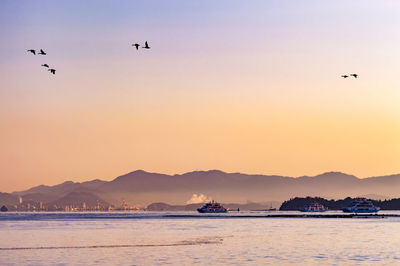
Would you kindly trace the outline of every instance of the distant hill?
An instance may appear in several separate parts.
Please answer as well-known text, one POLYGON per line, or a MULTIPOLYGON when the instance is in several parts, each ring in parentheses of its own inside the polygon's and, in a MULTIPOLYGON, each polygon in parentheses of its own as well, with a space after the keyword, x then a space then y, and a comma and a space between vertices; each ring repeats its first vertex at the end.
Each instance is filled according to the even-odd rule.
POLYGON ((123 198, 131 202, 136 202, 142 204, 147 204, 151 202, 166 202, 174 204, 181 204, 188 200, 193 193, 202 193, 222 202, 245 202, 250 201, 255 202, 282 201, 295 196, 319 196, 332 198, 353 197, 370 194, 379 194, 391 198, 400 196, 400 175, 377 177, 362 179, 338 172, 330 172, 311 177, 305 176, 297 178, 281 176, 251 175, 236 173, 226 173, 218 170, 189 172, 181 175, 154 174, 139 170, 119 177, 98 187, 104 198, 110 202, 115 202, 123 198))
POLYGON ((227 173, 217 170, 190 172, 178 175, 171 175, 151 173, 139 170, 120 176, 110 181, 95 180, 81 183, 68 181, 58 185, 52 186, 41 185, 24 191, 14 192, 12 196, 22 195, 22 199, 38 201, 48 204, 56 201, 72 192, 88 193, 107 203, 120 207, 124 203, 131 205, 140 205, 144 207, 153 202, 167 202, 172 205, 182 205, 191 198, 193 194, 203 194, 220 202, 237 202, 242 204, 248 202, 267 203, 273 201, 282 202, 290 198, 311 196, 337 199, 347 197, 358 197, 362 195, 385 195, 379 198, 398 198, 400 194, 400 175, 393 175, 360 179, 355 176, 337 172, 329 172, 314 176, 291 177, 274 175, 253 175, 238 173, 227 173))
MULTIPOLYGON (((309 197, 303 198, 297 197, 284 202, 283 202, 280 208, 281 211, 298 210, 302 208, 306 205, 313 202, 318 202, 326 207, 330 210, 341 210, 343 207, 350 206, 354 199, 349 197, 344 199, 334 200, 328 200, 323 198, 317 197, 309 197)), ((382 200, 370 200, 374 205, 379 207, 383 210, 400 210, 400 198, 395 199, 387 200, 380 201, 382 200)))
POLYGON ((104 181, 96 179, 96 180, 89 181, 80 183, 78 182, 66 181, 63 183, 58 185, 50 186, 42 185, 34 187, 24 191, 13 192, 13 194, 21 195, 32 194, 52 195, 59 196, 70 192, 79 190, 94 191, 100 186, 105 183, 107 183, 108 182, 104 181))

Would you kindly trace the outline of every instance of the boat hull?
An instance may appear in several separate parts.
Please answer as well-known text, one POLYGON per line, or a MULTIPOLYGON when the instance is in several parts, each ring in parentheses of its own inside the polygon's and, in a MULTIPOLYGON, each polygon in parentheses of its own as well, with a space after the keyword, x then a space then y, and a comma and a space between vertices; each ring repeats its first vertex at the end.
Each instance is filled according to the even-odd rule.
POLYGON ((321 213, 322 212, 326 212, 326 210, 299 210, 302 212, 317 212, 321 213))
POLYGON ((379 209, 369 210, 363 210, 347 209, 342 209, 343 212, 348 213, 376 213, 380 210, 379 209))
POLYGON ((206 210, 198 209, 196 210, 200 213, 227 213, 227 210, 206 210))

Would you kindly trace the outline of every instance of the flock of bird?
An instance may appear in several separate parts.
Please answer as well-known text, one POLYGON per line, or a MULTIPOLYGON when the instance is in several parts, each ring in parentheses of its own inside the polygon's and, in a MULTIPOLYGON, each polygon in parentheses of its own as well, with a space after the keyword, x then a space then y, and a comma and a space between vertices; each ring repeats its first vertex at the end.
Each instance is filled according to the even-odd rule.
MULTIPOLYGON (((147 41, 145 41, 145 45, 143 46, 137 43, 132 44, 132 46, 135 46, 136 50, 139 50, 139 47, 141 47, 144 49, 150 49, 150 46, 149 46, 147 41)), ((56 70, 52 68, 50 68, 48 64, 42 64, 41 66, 45 67, 53 74, 55 74, 56 70)), ((349 74, 341 75, 342 78, 346 78, 351 77, 357 78, 358 76, 358 74, 354 74, 349 74)), ((44 55, 48 54, 41 49, 40 50, 38 53, 38 55, 44 55)), ((32 49, 27 50, 27 51, 35 55, 36 55, 36 50, 32 49)))
MULTIPOLYGON (((46 67, 48 70, 49 71, 53 74, 55 74, 56 70, 52 68, 50 68, 48 64, 43 64, 40 66, 46 67)), ((32 49, 30 49, 26 51, 29 52, 33 54, 34 55, 36 55, 36 50, 32 49)), ((39 50, 38 55, 45 55, 48 53, 44 52, 41 48, 40 51, 39 50)))
MULTIPOLYGON (((30 49, 26 51, 29 52, 33 54, 34 55, 38 54, 39 55, 45 55, 47 54, 42 48, 37 54, 35 49, 30 49)), ((51 73, 55 75, 56 69, 52 68, 47 64, 46 63, 41 65, 42 66, 48 69, 51 73)), ((150 46, 149 46, 147 41, 145 41, 145 45, 143 46, 142 47, 144 49, 150 49, 150 46)), ((138 51, 140 46, 141 47, 141 45, 137 43, 135 43, 131 45, 134 46, 135 46, 138 51)))
POLYGON ((349 78, 347 77, 351 76, 355 78, 359 77, 358 76, 358 74, 352 74, 348 75, 347 74, 340 76, 343 78, 349 78))

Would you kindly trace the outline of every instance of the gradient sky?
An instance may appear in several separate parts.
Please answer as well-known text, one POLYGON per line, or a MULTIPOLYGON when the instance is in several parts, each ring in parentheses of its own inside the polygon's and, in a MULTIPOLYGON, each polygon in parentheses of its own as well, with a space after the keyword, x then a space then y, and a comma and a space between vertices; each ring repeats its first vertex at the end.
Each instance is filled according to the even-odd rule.
POLYGON ((219 169, 223 171, 297 176, 318 174, 327 171, 340 171, 363 177, 400 173, 400 1, 337 0, 333 1, 237 1, 233 0, 205 1, 26 1, 3 0, 0 4, 0 154, 1 179, 0 191, 9 192, 41 184, 53 185, 67 180, 84 181, 96 178, 111 180, 117 176, 137 169, 172 174, 196 170, 219 169), (149 41, 152 49, 136 51, 131 43, 149 41), (25 50, 42 48, 48 52, 48 56, 33 56, 25 50), (41 67, 44 62, 57 69, 55 77, 41 67), (339 76, 346 73, 359 73, 359 79, 343 79, 339 76))

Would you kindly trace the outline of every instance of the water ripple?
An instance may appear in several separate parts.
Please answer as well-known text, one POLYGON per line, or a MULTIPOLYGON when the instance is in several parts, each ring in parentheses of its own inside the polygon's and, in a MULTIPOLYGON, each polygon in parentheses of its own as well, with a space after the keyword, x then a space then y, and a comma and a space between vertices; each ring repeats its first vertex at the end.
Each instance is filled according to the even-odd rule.
POLYGON ((212 237, 208 238, 200 238, 192 240, 185 240, 173 243, 166 243, 144 244, 133 244, 111 245, 97 245, 75 246, 55 246, 33 247, 16 247, 0 248, 0 251, 21 250, 40 250, 63 249, 85 249, 108 248, 120 248, 143 247, 161 247, 184 246, 188 246, 210 244, 222 244, 224 238, 220 237, 212 237))

